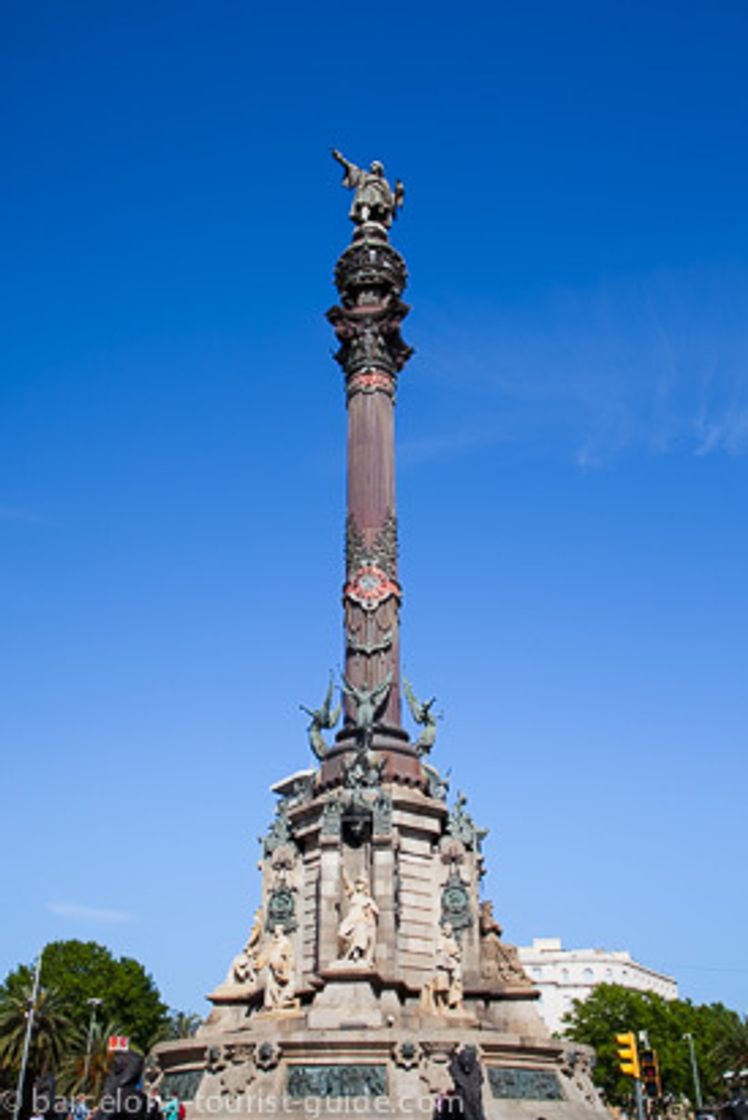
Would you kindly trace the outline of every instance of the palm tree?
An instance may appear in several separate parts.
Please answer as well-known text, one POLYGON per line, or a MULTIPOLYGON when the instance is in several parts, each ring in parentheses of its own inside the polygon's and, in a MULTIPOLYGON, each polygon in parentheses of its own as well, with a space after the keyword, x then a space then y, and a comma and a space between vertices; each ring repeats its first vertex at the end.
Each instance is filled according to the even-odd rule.
POLYGON ((111 1058, 108 1048, 108 1041, 111 1035, 120 1035, 124 1032, 116 1022, 102 1023, 94 1022, 91 1028, 81 1025, 72 1032, 67 1053, 60 1070, 60 1086, 68 1095, 83 1092, 97 1100, 100 1096, 111 1058))
POLYGON ((736 1013, 732 1013, 723 1035, 716 1042, 712 1048, 709 1056, 722 1074, 728 1069, 739 1070, 748 1067, 748 1017, 742 1018, 736 1013))
POLYGON ((170 1025, 173 1033, 171 1037, 175 1039, 193 1037, 202 1024, 202 1019, 200 1015, 196 1013, 177 1011, 173 1011, 170 1015, 170 1025))
MULTIPOLYGON (((39 989, 34 1010, 34 1020, 29 1049, 29 1070, 38 1073, 45 1069, 56 1069, 67 1047, 72 1031, 72 1025, 60 996, 54 988, 39 989)), ((18 1073, 20 1069, 29 1012, 32 1005, 33 988, 30 983, 22 988, 19 994, 4 994, 0 1002, 0 1068, 18 1073)))
POLYGON ((172 1010, 168 1018, 159 1028, 150 1041, 148 1049, 160 1042, 175 1040, 182 1038, 193 1037, 202 1023, 201 1015, 194 1013, 172 1010))

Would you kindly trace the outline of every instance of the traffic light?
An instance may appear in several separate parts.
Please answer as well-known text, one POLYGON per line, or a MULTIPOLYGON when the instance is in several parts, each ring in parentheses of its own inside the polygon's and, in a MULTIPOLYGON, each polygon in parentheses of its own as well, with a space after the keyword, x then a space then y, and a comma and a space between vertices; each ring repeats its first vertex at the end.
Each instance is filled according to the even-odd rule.
POLYGON ((621 1072, 636 1079, 640 1078, 640 1070, 636 1037, 633 1031, 616 1034, 617 1051, 619 1060, 619 1067, 621 1072))
POLYGON ((645 1093, 651 1098, 659 1098, 662 1094, 657 1054, 654 1049, 648 1048, 641 1051, 640 1060, 641 1077, 645 1093))

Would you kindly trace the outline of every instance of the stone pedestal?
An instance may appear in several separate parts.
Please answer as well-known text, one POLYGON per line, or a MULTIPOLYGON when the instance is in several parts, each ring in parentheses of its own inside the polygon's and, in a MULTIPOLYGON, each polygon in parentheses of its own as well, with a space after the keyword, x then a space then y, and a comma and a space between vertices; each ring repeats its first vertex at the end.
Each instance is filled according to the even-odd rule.
POLYGON ((375 985, 381 989, 381 979, 375 971, 367 966, 338 962, 321 971, 324 987, 315 997, 308 1014, 308 1025, 310 1029, 356 1029, 379 1028, 384 1024, 384 1016, 375 985))

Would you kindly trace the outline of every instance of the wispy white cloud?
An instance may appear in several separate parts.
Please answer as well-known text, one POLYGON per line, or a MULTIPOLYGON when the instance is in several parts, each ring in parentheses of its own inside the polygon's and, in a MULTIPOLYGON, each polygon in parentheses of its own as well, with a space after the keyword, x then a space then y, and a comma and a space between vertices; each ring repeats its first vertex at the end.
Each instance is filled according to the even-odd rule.
POLYGON ((705 455, 717 450, 722 450, 734 455, 740 455, 748 452, 748 403, 744 407, 738 404, 728 410, 718 419, 710 420, 700 427, 701 439, 695 451, 697 455, 705 455))
POLYGON ((80 921, 87 921, 118 924, 134 921, 134 916, 128 912, 120 910, 96 907, 72 902, 53 901, 47 903, 47 909, 54 914, 63 918, 80 921))
POLYGON ((479 443, 505 441, 561 448, 583 468, 596 467, 623 453, 712 455, 748 454, 748 270, 722 267, 660 271, 643 277, 617 279, 587 289, 557 291, 538 302, 514 310, 463 307, 449 317, 440 307, 427 314, 420 351, 430 372, 449 388, 459 382, 460 392, 454 400, 470 400, 474 415, 455 417, 452 437, 447 430, 427 456, 465 451, 479 443), (478 431, 481 438, 465 438, 478 431))

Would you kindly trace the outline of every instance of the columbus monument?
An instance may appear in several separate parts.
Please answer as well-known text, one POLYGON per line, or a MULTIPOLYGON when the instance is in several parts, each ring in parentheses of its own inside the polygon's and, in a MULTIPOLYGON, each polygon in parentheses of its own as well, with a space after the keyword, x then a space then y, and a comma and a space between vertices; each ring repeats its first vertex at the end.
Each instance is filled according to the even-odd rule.
POLYGON ((261 842, 261 899, 244 944, 210 997, 214 1008, 194 1038, 160 1044, 150 1057, 146 1078, 164 1095, 174 1093, 187 1103, 188 1117, 235 1113, 261 1114, 291 1112, 421 1115, 571 1120, 605 1113, 590 1080, 592 1053, 584 1047, 550 1037, 536 1009, 537 994, 481 890, 484 830, 473 820, 462 792, 450 799, 449 784, 435 764, 437 721, 433 698, 420 699, 400 671, 398 531, 395 490, 394 415, 398 378, 413 352, 400 333, 409 309, 402 297, 407 281, 405 262, 388 237, 405 195, 400 181, 392 188, 379 161, 364 170, 333 150, 351 197, 352 240, 336 262, 337 303, 326 314, 337 338, 348 416, 347 506, 343 603, 344 667, 340 681, 329 680, 319 707, 305 706, 310 765, 273 785, 276 812, 261 842), (412 734, 402 722, 404 699, 412 721, 412 734))

